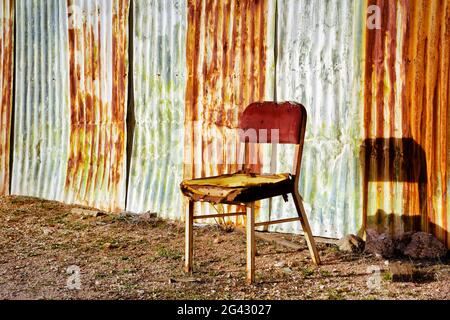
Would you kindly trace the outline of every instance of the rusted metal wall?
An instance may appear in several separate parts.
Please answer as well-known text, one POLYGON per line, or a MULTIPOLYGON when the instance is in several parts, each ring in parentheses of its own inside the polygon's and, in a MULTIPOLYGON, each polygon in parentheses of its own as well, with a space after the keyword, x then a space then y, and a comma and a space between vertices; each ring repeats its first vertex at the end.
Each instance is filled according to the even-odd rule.
MULTIPOLYGON (((366 6, 364 1, 344 0, 318 1, 310 0, 278 0, 278 29, 276 85, 278 101, 296 101, 302 103, 308 111, 308 119, 302 165, 300 188, 314 235, 328 237, 339 237, 345 234, 358 232, 362 225, 362 183, 359 164, 359 151, 362 134, 362 120, 363 42, 364 27, 366 6)), ((280 147, 280 152, 278 172, 291 171, 295 148, 280 147)), ((284 218, 294 216, 296 211, 292 204, 286 205, 281 199, 274 203, 273 218, 284 218)), ((300 223, 291 223, 273 227, 272 231, 299 232, 300 223)))
POLYGON ((163 217, 177 219, 181 217, 181 193, 178 188, 182 178, 185 97, 186 85, 186 43, 187 21, 187 0, 168 1, 164 0, 153 1, 143 0, 138 0, 133 2, 133 57, 134 105, 136 124, 134 132, 127 206, 127 210, 137 212, 154 211, 163 217))
POLYGON ((15 83, 15 105, 13 166, 12 181, 12 194, 34 196, 49 199, 64 200, 64 183, 67 167, 68 139, 70 130, 69 119, 69 91, 67 19, 67 8, 64 1, 40 1, 16 0, 16 43, 15 58, 16 62, 15 83))
MULTIPOLYGON (((274 51, 273 46, 274 32, 275 2, 266 0, 222 1, 211 1, 189 0, 188 5, 188 22, 186 59, 187 63, 187 73, 185 131, 185 150, 183 178, 192 178, 236 172, 239 168, 239 143, 236 130, 240 113, 252 102, 273 99, 274 51)), ((203 213, 207 213, 211 207, 203 207, 203 213)))
POLYGON ((367 30, 365 46, 364 137, 361 160, 364 171, 364 217, 368 226, 390 231, 395 234, 414 229, 433 233, 450 246, 450 240, 448 235, 450 206, 449 200, 450 136, 450 0, 439 0, 433 1, 423 0, 371 1, 367 4, 380 6, 383 19, 381 30, 367 30))
MULTIPOLYGON (((224 1, 192 0, 163 1, 135 0, 133 8, 133 110, 136 123, 133 135, 127 210, 136 212, 155 211, 166 218, 183 218, 182 199, 178 186, 181 179, 233 172, 238 169, 238 142, 236 131, 239 115, 250 102, 262 100, 293 100, 306 105, 309 115, 300 190, 304 197, 314 234, 334 238, 372 226, 396 234, 417 228, 431 232, 449 245, 449 217, 450 118, 450 0, 322 0, 228 0, 224 1), (366 29, 367 9, 374 4, 381 9, 381 29, 366 29)), ((125 198, 128 11, 129 2, 114 0, 45 2, 17 0, 17 29, 13 193, 86 204, 113 211, 123 210, 125 198)), ((277 172, 289 171, 295 149, 282 147, 277 172)), ((9 142, 3 121, 10 111, 5 111, 5 75, 9 77, 2 63, 2 147, 9 142)), ((294 208, 275 200, 271 219, 294 215, 294 208)), ((254 169, 268 172, 270 145, 259 149, 261 160, 254 169)), ((275 227, 271 231, 300 232, 299 225, 293 223, 275 227)), ((260 221, 267 218, 268 202, 260 204, 260 221)), ((2 160, 0 173, 6 178, 7 160, 2 160)), ((4 53, 4 31, 1 45, 3 62, 8 58, 4 53)), ((212 207, 202 206, 202 213, 210 213, 212 207)))
POLYGON ((67 172, 65 184, 66 200, 71 203, 79 203, 112 211, 124 210, 125 204, 126 155, 126 118, 128 51, 128 1, 116 0, 68 0, 69 16, 70 105, 71 109, 70 148, 67 172))
MULTIPOLYGON (((134 2, 134 62, 133 66, 136 127, 134 137, 127 210, 140 212, 151 210, 170 218, 183 218, 182 197, 179 191, 179 184, 183 178, 237 171, 237 138, 235 130, 239 114, 250 102, 273 98, 274 88, 274 59, 275 1, 187 1, 156 1, 140 0, 134 2), (221 147, 228 144, 227 152, 221 147)), ((212 209, 206 205, 202 210, 206 213, 212 209)))
POLYGON ((17 3, 17 39, 16 102, 13 189, 14 194, 34 196, 93 206, 104 210, 117 211, 125 208, 126 127, 125 118, 126 111, 128 55, 128 1, 27 1, 21 0, 17 3))
POLYGON ((10 168, 10 141, 11 119, 12 98, 13 80, 13 66, 14 38, 14 0, 4 0, 0 2, 0 88, 1 92, 0 111, 0 195, 4 195, 9 193, 10 168))

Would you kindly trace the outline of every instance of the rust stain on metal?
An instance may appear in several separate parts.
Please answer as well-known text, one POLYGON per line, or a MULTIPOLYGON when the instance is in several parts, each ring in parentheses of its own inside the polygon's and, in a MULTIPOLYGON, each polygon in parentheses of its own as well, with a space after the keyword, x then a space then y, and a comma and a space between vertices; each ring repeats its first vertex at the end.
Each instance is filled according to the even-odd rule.
POLYGON ((450 1, 406 0, 370 0, 367 5, 378 5, 382 10, 382 30, 366 30, 365 109, 364 115, 365 139, 362 150, 364 177, 364 219, 367 225, 389 230, 395 234, 404 230, 419 229, 432 233, 450 246, 448 230, 448 218, 449 202, 448 195, 450 160, 448 153, 450 146, 450 98, 450 1), (368 212, 376 201, 375 208, 395 207, 396 197, 402 194, 400 212, 368 212), (369 195, 369 183, 375 183, 376 198, 369 195))
POLYGON ((14 27, 14 0, 2 0, 0 4, 3 8, 2 9, 3 16, 0 22, 1 26, 0 43, 0 77, 1 89, 0 116, 0 195, 4 195, 9 193, 10 165, 10 144, 12 99, 13 75, 14 27))
MULTIPOLYGON (((187 62, 188 79, 186 91, 185 128, 185 147, 184 178, 189 179, 237 172, 238 168, 239 140, 237 132, 239 116, 250 103, 264 99, 266 64, 267 21, 266 21, 268 6, 266 0, 221 1, 201 0, 188 0, 187 62)), ((260 169, 260 165, 254 165, 252 169, 257 173, 260 169)))
MULTIPOLYGON (((120 194, 120 184, 124 184, 125 144, 126 127, 125 122, 125 111, 127 80, 127 49, 128 29, 127 25, 129 2, 116 0, 110 4, 100 1, 84 4, 83 8, 74 8, 71 13, 85 15, 81 17, 71 17, 72 21, 79 24, 69 28, 70 69, 71 128, 69 161, 66 183, 66 190, 71 201, 94 206, 107 210, 115 211, 123 209, 124 194, 120 194), (112 6, 112 26, 105 23, 108 5, 112 6), (112 38, 109 36, 112 28, 112 38)), ((68 0, 68 7, 73 8, 79 2, 68 0)))

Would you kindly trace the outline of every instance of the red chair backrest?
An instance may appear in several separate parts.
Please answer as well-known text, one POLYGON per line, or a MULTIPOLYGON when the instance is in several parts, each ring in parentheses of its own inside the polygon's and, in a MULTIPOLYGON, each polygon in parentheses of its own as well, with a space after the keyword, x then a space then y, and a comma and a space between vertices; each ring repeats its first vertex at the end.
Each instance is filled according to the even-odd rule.
POLYGON ((303 143, 306 125, 307 115, 306 109, 300 104, 293 102, 275 103, 277 102, 257 102, 250 105, 246 108, 241 117, 239 123, 239 134, 241 142, 260 143, 300 144, 303 143))

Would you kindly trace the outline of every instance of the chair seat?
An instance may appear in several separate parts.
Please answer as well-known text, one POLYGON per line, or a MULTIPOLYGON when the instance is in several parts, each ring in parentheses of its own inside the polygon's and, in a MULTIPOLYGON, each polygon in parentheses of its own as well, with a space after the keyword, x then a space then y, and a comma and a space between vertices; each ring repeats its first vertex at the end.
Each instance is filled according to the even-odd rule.
POLYGON ((219 176, 183 181, 180 186, 184 195, 195 201, 229 204, 243 204, 268 198, 287 194, 293 191, 293 177, 289 174, 255 174, 237 173, 235 174, 223 175, 219 176))

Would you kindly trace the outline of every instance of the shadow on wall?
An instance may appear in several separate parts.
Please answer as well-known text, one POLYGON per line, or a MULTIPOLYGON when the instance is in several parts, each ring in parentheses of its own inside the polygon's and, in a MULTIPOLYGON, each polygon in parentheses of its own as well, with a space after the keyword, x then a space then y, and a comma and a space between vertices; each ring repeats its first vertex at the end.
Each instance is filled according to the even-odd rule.
MULTIPOLYGON (((428 225, 427 212, 427 164, 425 152, 421 146, 411 138, 377 138, 375 139, 366 139, 361 146, 360 153, 360 158, 363 175, 363 227, 363 231, 367 228, 375 228, 379 230, 387 227, 391 233, 395 233, 395 220, 402 214, 400 218, 403 232, 412 231, 426 230, 428 225), (375 215, 368 216, 369 194, 369 183, 374 182, 390 182, 395 183, 400 182, 417 184, 418 190, 418 207, 417 212, 409 212, 406 216, 404 213, 388 213, 378 208, 375 215)), ((417 201, 417 199, 410 199, 410 201, 417 201)), ((395 197, 395 193, 390 196, 395 197)))

